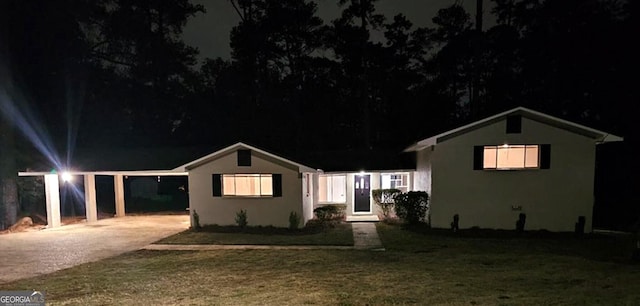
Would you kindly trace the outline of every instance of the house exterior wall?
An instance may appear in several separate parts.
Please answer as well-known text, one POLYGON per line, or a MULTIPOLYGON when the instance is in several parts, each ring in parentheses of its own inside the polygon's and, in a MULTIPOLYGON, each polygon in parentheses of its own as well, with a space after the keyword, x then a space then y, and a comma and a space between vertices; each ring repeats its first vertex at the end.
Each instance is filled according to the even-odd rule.
POLYGON ((378 171, 374 172, 364 172, 330 173, 325 173, 328 175, 342 175, 346 176, 346 187, 345 201, 338 203, 324 203, 320 202, 318 197, 319 189, 318 178, 319 180, 319 174, 314 174, 314 194, 313 207, 314 209, 321 206, 334 204, 339 205, 346 205, 345 212, 346 216, 359 215, 377 215, 381 218, 383 217, 382 210, 376 205, 370 192, 370 198, 371 212, 354 212, 355 195, 354 193, 356 176, 361 174, 370 175, 370 190, 379 189, 381 188, 381 175, 384 173, 407 173, 409 181, 408 186, 409 191, 414 190, 414 180, 416 173, 413 171, 401 170, 393 171, 391 170, 382 172, 378 171))
POLYGON ((289 214, 293 211, 300 216, 304 216, 303 207, 303 200, 302 179, 298 171, 252 154, 251 159, 251 166, 237 167, 237 157, 235 150, 228 154, 193 169, 189 170, 189 203, 191 212, 197 211, 201 225, 235 225, 236 213, 243 209, 247 211, 248 226, 260 225, 264 226, 271 225, 278 227, 288 227, 289 214), (212 193, 212 174, 242 174, 250 174, 258 173, 267 174, 282 174, 282 197, 214 197, 212 193))
POLYGON ((514 229, 519 213, 526 213, 526 230, 544 229, 554 231, 573 231, 579 216, 586 217, 585 231, 591 231, 592 220, 595 159, 595 145, 592 139, 522 117, 522 134, 506 134, 506 120, 502 120, 449 139, 436 145, 430 157, 432 169, 431 218, 432 226, 442 228, 449 227, 455 213, 460 215, 460 228, 478 227, 485 228, 514 229), (551 144, 550 169, 516 170, 473 170, 473 150, 475 145, 499 145, 506 144, 551 144))
POLYGON ((347 174, 347 206, 346 210, 347 215, 374 215, 378 214, 379 208, 374 202, 371 194, 371 190, 378 189, 380 188, 380 172, 365 172, 363 173, 359 172, 357 173, 351 173, 347 174), (356 176, 361 174, 370 176, 370 194, 369 192, 370 208, 371 208, 369 212, 354 212, 355 195, 354 193, 356 176))
POLYGON ((306 222, 314 217, 313 211, 314 205, 313 206, 315 196, 314 187, 315 181, 313 173, 303 173, 302 178, 302 189, 303 209, 302 220, 304 225, 306 222))
POLYGON ((416 161, 416 171, 414 176, 413 185, 413 190, 420 191, 426 191, 431 196, 431 161, 432 147, 425 149, 417 152, 416 161))

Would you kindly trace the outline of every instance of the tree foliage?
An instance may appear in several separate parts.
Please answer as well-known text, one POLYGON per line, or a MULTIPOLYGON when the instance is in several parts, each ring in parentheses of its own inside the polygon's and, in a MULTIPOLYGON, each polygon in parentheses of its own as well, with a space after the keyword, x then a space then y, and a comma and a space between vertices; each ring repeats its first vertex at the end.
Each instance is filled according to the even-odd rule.
POLYGON ((427 213, 429 209, 429 195, 423 191, 410 191, 410 192, 399 194, 394 197, 396 213, 398 217, 408 224, 416 224, 427 221, 427 213))
POLYGON ((376 10, 376 0, 336 0, 342 11, 337 19, 324 21, 318 16, 317 0, 228 0, 240 20, 230 33, 231 59, 199 59, 198 50, 182 42, 182 30, 191 17, 205 13, 203 7, 188 0, 17 1, 1 1, 0 16, 4 25, 0 45, 9 80, 0 85, 12 84, 11 100, 32 111, 30 117, 41 124, 40 131, 72 160, 72 147, 214 144, 218 146, 244 140, 261 146, 300 153, 344 149, 401 149, 415 140, 512 107, 524 106, 626 136, 626 140, 638 139, 631 118, 638 96, 634 79, 638 50, 633 41, 638 18, 638 1, 594 0, 495 0, 491 13, 497 24, 485 29, 476 29, 472 16, 457 2, 438 11, 430 28, 416 28, 404 14, 384 17, 376 10))

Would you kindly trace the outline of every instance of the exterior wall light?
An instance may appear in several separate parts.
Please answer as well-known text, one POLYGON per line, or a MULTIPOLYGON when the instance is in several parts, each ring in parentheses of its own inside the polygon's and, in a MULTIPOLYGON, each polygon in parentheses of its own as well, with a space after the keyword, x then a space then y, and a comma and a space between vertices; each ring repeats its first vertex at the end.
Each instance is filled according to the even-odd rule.
POLYGON ((69 172, 63 172, 61 175, 62 180, 65 182, 67 182, 72 181, 73 177, 69 172))

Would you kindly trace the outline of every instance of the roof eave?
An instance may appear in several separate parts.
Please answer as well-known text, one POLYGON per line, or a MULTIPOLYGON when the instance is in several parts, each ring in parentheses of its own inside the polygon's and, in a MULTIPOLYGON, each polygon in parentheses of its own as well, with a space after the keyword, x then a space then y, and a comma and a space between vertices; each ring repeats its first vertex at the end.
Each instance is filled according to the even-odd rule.
POLYGON ((440 135, 438 135, 420 141, 410 146, 403 150, 403 152, 415 152, 423 150, 431 146, 433 146, 437 144, 437 140, 440 135))
POLYGON ((597 143, 597 144, 613 142, 620 142, 624 141, 624 138, 622 137, 611 134, 605 134, 597 143))
POLYGON ((584 131, 593 135, 602 135, 602 138, 596 139, 597 143, 618 142, 623 141, 623 138, 618 136, 595 129, 573 122, 556 117, 540 112, 523 107, 517 107, 510 110, 505 111, 489 117, 479 120, 449 131, 444 132, 435 136, 418 141, 415 145, 408 147, 404 152, 419 151, 427 147, 436 145, 441 137, 464 131, 489 121, 511 114, 521 112, 528 113, 531 115, 541 117, 546 119, 552 121, 584 131))
POLYGON ((316 172, 317 170, 308 166, 303 165, 258 148, 252 146, 241 142, 237 142, 239 143, 234 144, 212 153, 173 169, 173 171, 179 171, 188 172, 188 171, 198 167, 215 157, 238 148, 243 148, 253 150, 260 153, 265 155, 295 166, 298 168, 299 173, 310 172, 316 172))

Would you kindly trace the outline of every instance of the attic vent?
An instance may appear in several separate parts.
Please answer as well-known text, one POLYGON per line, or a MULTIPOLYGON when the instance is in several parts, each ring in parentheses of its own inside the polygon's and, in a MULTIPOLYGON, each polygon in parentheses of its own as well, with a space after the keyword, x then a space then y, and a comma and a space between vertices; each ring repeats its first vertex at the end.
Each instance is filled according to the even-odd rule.
POLYGON ((240 166, 251 166, 251 150, 238 150, 237 153, 237 165, 240 166))
POLYGON ((506 133, 509 134, 517 134, 521 133, 521 124, 522 120, 520 115, 511 115, 513 116, 508 116, 506 122, 506 133))

